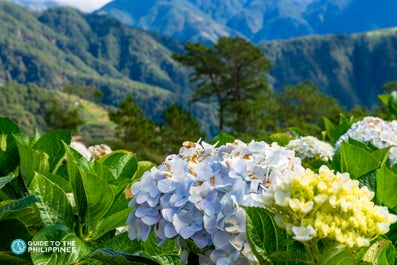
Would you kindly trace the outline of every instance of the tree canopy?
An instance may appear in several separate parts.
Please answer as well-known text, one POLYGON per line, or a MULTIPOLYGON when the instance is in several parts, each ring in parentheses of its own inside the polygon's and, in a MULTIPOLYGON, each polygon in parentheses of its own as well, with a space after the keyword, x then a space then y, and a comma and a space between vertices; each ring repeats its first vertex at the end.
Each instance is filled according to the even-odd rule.
POLYGON ((254 100, 263 96, 269 91, 266 78, 266 74, 270 70, 271 66, 270 62, 259 48, 244 39, 237 37, 222 37, 213 45, 208 47, 198 43, 187 43, 185 46, 186 53, 182 54, 173 54, 172 58, 185 66, 192 67, 191 81, 197 85, 194 91, 193 101, 202 100, 216 101, 218 105, 219 119, 219 131, 225 130, 225 124, 232 128, 236 125, 236 121, 242 118, 244 103, 254 100))

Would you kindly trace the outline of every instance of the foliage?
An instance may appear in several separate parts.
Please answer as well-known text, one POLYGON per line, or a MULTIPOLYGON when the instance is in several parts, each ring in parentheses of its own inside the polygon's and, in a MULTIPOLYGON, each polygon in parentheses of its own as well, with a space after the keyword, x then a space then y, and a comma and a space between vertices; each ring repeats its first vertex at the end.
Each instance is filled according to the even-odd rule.
MULTIPOLYGON (((88 161, 76 151, 69 147, 71 136, 69 131, 58 130, 42 135, 36 134, 33 138, 21 133, 14 122, 7 118, 1 117, 0 121, 1 135, 1 160, 0 219, 1 227, 7 226, 8 231, 1 241, 1 251, 0 260, 4 261, 12 259, 27 263, 42 264, 54 263, 59 264, 73 264, 77 262, 88 262, 92 258, 107 261, 110 255, 116 257, 126 255, 130 261, 134 261, 133 253, 109 252, 105 255, 90 254, 102 246, 105 247, 110 244, 117 250, 122 242, 117 241, 123 234, 115 235, 116 228, 123 227, 130 210, 127 207, 128 201, 123 191, 132 183, 132 178, 138 167, 136 156, 127 151, 115 151, 97 160, 88 161), (23 255, 10 254, 9 249, 11 242, 18 237, 26 242, 43 242, 47 245, 41 247, 51 246, 49 242, 60 242, 74 249, 67 252, 48 249, 41 251, 29 250, 23 255)), ((142 262, 143 258, 137 257, 136 262, 142 262)), ((136 244, 134 251, 140 250, 136 244)))
POLYGON ((238 130, 238 123, 245 114, 244 112, 247 102, 266 94, 268 89, 266 80, 264 74, 269 71, 271 66, 270 62, 264 55, 261 50, 242 38, 221 37, 213 46, 207 47, 199 43, 187 43, 185 46, 186 54, 173 54, 173 58, 183 65, 193 68, 193 73, 191 76, 191 81, 197 84, 194 94, 193 101, 206 99, 217 101, 218 106, 219 124, 219 130, 222 131, 226 125, 238 130))

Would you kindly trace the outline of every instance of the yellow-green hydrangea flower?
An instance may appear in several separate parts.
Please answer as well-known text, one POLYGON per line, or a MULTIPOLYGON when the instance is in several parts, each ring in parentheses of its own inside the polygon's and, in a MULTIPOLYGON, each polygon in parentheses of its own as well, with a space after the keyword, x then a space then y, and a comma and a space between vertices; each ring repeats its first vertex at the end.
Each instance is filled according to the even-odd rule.
POLYGON ((375 205, 372 200, 375 195, 366 186, 360 187, 358 180, 352 180, 347 173, 335 173, 326 166, 322 166, 317 174, 308 168, 304 173, 287 176, 281 181, 271 184, 265 199, 265 206, 275 213, 275 220, 278 225, 286 230, 294 239, 302 242, 314 239, 323 239, 327 238, 338 242, 350 247, 357 247, 368 246, 373 239, 388 232, 391 224, 397 221, 397 216, 389 213, 387 207, 375 205))

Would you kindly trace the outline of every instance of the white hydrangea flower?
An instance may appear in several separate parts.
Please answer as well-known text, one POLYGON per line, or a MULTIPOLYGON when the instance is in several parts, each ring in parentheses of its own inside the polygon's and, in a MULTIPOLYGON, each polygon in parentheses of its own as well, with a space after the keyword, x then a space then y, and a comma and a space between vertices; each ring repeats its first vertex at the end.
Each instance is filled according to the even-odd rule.
POLYGON ((152 227, 155 227, 156 236, 161 243, 168 239, 191 240, 200 248, 210 246, 214 248, 206 252, 207 258, 200 256, 201 264, 247 264, 249 260, 255 260, 246 236, 246 215, 242 206, 253 206, 264 207, 265 194, 273 182, 282 183, 285 175, 303 174, 304 169, 299 158, 294 156, 294 152, 274 144, 270 145, 264 142, 257 142, 253 141, 247 144, 238 140, 219 147, 203 142, 199 143, 185 142, 178 155, 171 155, 166 158, 163 164, 144 173, 140 181, 133 184, 131 189, 134 196, 130 203, 133 210, 128 219, 129 227, 129 238, 147 240, 152 227))
POLYGON ((91 158, 93 159, 97 159, 101 158, 101 157, 111 153, 112 151, 112 150, 108 145, 104 144, 98 144, 100 145, 96 145, 88 147, 88 150, 91 154, 91 158))
POLYGON ((336 143, 335 150, 339 149, 342 141, 348 141, 349 138, 351 138, 361 142, 367 142, 373 145, 378 148, 382 148, 391 147, 389 157, 391 165, 397 164, 397 121, 385 121, 377 117, 370 117, 366 117, 361 121, 354 123, 351 127, 345 134, 340 137, 336 143))
POLYGON ((326 142, 320 140, 315 137, 311 136, 305 136, 295 139, 291 140, 285 148, 295 151, 298 156, 302 159, 306 158, 318 158, 326 162, 331 160, 333 156, 334 152, 332 145, 326 142))

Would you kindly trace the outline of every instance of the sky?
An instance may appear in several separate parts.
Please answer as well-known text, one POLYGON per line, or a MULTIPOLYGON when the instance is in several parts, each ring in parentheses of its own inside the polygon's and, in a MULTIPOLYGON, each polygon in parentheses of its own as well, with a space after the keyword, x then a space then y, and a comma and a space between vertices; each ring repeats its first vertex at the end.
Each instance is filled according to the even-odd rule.
POLYGON ((55 1, 62 4, 69 5, 78 9, 79 9, 84 12, 90 12, 95 10, 101 7, 107 3, 113 1, 111 0, 53 0, 55 1))

